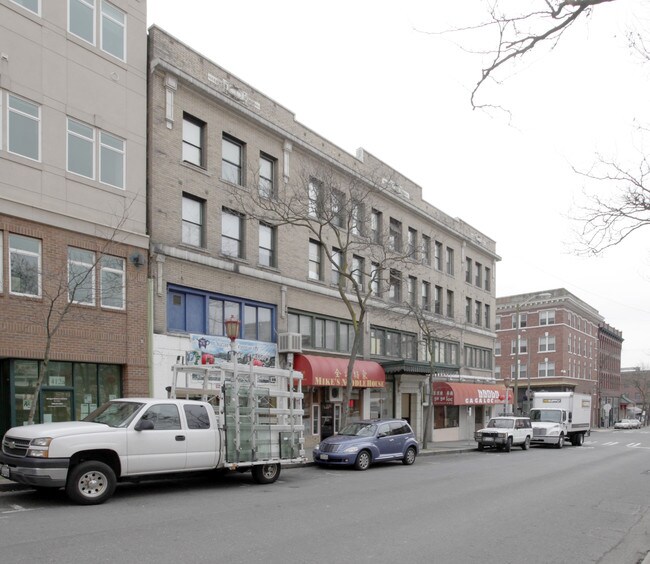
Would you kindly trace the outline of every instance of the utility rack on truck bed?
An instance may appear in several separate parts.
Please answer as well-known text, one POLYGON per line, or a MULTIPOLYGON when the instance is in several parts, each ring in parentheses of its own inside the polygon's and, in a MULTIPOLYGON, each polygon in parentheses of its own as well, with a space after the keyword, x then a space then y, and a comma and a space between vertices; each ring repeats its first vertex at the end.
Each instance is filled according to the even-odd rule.
POLYGON ((265 462, 276 461, 284 464, 305 463, 304 440, 302 374, 297 371, 227 363, 219 365, 176 365, 172 367, 173 376, 169 394, 171 398, 198 399, 209 402, 213 407, 224 436, 226 467, 244 467, 265 462))

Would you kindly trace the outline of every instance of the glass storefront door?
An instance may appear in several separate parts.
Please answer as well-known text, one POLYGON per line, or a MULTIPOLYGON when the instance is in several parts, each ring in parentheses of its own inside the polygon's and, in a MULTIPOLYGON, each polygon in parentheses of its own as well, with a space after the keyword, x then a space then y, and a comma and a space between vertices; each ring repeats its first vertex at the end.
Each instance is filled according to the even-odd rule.
POLYGON ((40 396, 40 405, 43 423, 69 421, 74 420, 73 390, 69 389, 65 390, 57 389, 42 388, 40 396))

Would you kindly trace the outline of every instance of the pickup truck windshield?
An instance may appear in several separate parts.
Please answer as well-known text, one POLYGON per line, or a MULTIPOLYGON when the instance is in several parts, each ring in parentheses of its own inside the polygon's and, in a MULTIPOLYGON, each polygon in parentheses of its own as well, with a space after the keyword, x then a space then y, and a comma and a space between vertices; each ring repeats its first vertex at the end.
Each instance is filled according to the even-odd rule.
POLYGON ((542 422, 561 423, 561 410, 532 409, 530 413, 531 422, 542 422))
POLYGON ((127 427, 135 415, 144 405, 143 403, 133 402, 128 402, 112 401, 103 405, 83 419, 83 421, 105 424, 111 427, 116 427, 120 428, 127 427))

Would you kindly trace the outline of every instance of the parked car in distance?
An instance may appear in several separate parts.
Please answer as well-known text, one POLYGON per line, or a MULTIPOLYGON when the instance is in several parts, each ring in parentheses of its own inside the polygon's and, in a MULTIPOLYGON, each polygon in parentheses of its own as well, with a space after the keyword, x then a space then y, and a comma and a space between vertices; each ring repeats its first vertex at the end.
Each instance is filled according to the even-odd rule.
POLYGON ((350 423, 337 434, 328 437, 313 448, 313 460, 318 465, 345 466, 352 466, 358 470, 366 470, 372 463, 388 461, 400 460, 406 465, 413 464, 419 451, 419 445, 410 426, 405 420, 395 419, 385 419, 381 420, 364 420, 350 423))
POLYGON ((478 450, 482 450, 486 447, 495 447, 500 450, 504 450, 509 453, 512 446, 518 445, 524 450, 528 450, 533 435, 533 431, 530 419, 528 417, 508 416, 501 416, 490 419, 486 428, 479 430, 475 432, 475 439, 478 444, 478 450))
POLYGON ((635 419, 623 419, 623 420, 616 422, 613 429, 636 429, 641 428, 641 424, 639 420, 635 419))

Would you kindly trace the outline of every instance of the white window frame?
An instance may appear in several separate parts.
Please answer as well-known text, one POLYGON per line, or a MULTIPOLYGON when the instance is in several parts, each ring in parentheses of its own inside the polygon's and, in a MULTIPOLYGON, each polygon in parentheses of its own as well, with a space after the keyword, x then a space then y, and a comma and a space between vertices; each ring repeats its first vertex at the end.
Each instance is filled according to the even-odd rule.
POLYGON ((260 161, 258 185, 259 196, 266 199, 275 199, 275 188, 276 160, 268 155, 260 152, 260 161), (268 176, 263 175, 262 170, 262 164, 265 163, 270 167, 270 175, 268 176))
POLYGON ((544 335, 539 337, 538 352, 555 352, 556 348, 556 340, 554 335, 544 335))
POLYGON ((86 178, 95 179, 96 167, 96 129, 89 125, 73 118, 67 116, 66 154, 66 168, 67 172, 86 178), (70 138, 71 136, 90 143, 91 147, 91 156, 92 162, 91 164, 92 172, 90 177, 80 172, 76 171, 70 169, 70 138), (71 131, 70 126, 70 122, 80 125, 81 127, 88 128, 92 131, 92 137, 90 138, 76 131, 71 131))
POLYGON ((96 35, 95 31, 96 21, 96 9, 95 0, 68 0, 68 24, 67 26, 68 32, 81 40, 92 45, 96 45, 96 35), (92 40, 89 41, 88 39, 72 31, 71 26, 71 7, 73 3, 91 8, 92 12, 92 27, 91 31, 92 35, 92 40))
POLYGON ((258 258, 259 264, 268 268, 275 268, 277 265, 276 236, 275 227, 260 221, 258 231, 258 258), (261 235, 263 230, 268 230, 269 237, 268 246, 264 246, 262 243, 262 239, 261 235), (261 259, 261 251, 267 251, 269 258, 268 264, 264 263, 261 259))
POLYGON ((222 136, 222 140, 221 179, 229 183, 240 186, 244 186, 244 144, 239 140, 224 133, 222 136), (238 163, 227 159, 224 154, 224 145, 227 144, 237 149, 238 155, 238 163), (237 170, 237 179, 231 179, 224 174, 224 163, 226 163, 237 170))
MULTIPOLYGON (((243 258, 243 240, 244 234, 242 216, 235 211, 224 208, 222 212, 221 243, 221 253, 232 258, 243 258), (227 225, 225 218, 231 218, 237 221, 237 233, 235 234, 226 229, 227 225), (236 253, 231 252, 227 245, 223 245, 228 242, 236 244, 236 253)), ((235 224, 231 222, 233 226, 235 224)))
POLYGON ((41 106, 20 96, 9 93, 7 103, 7 151, 11 154, 37 162, 41 162, 41 106), (11 150, 11 116, 12 114, 37 122, 37 158, 17 152, 11 150), (33 106, 37 109, 38 116, 34 116, 24 112, 16 108, 12 108, 11 103, 12 99, 16 99, 23 103, 33 106))
POLYGON ((200 168, 205 168, 205 122, 185 112, 183 115, 181 156, 183 162, 189 163, 200 168), (197 145, 186 135, 189 129, 186 129, 186 126, 198 128, 199 132, 199 140, 197 145), (198 163, 186 157, 185 146, 198 150, 199 154, 199 161, 198 163))
POLYGON ((36 0, 37 2, 37 10, 35 11, 33 10, 29 7, 25 5, 24 1, 20 0, 12 0, 12 2, 18 5, 32 13, 39 16, 41 15, 41 0, 36 0))
POLYGON ((77 305, 90 306, 95 306, 96 302, 96 298, 95 261, 95 253, 86 249, 82 249, 74 247, 68 247, 68 301, 77 305), (85 283, 81 286, 77 285, 73 288, 71 286, 73 283, 73 277, 78 275, 72 272, 73 265, 88 274, 80 274, 85 283), (83 301, 79 299, 75 299, 76 290, 80 288, 85 288, 88 284, 90 291, 90 300, 83 301), (72 258, 70 254, 72 250, 80 253, 87 254, 89 258, 87 261, 80 258, 72 258), (90 283, 86 284, 89 276, 90 283))
POLYGON ((204 248, 205 244, 204 235, 205 209, 204 211, 205 202, 199 198, 195 198, 188 194, 182 194, 181 217, 181 242, 186 245, 189 245, 200 248, 204 248), (200 217, 196 220, 191 213, 185 213, 194 211, 188 207, 195 204, 198 205, 200 217), (195 232, 198 227, 198 245, 192 242, 192 236, 195 232), (188 239, 185 235, 186 230, 190 236, 188 239), (186 209, 186 201, 188 205, 186 209))
POLYGON ((308 279, 318 281, 322 280, 322 252, 321 245, 318 241, 310 239, 309 242, 309 255, 308 257, 309 263, 308 279))
POLYGON ((9 234, 9 293, 13 295, 35 297, 42 297, 42 240, 17 234, 9 234), (12 274, 13 270, 12 266, 15 255, 31 258, 35 257, 37 260, 37 293, 35 294, 18 292, 13 290, 12 283, 12 274), (38 252, 34 252, 22 249, 15 248, 11 246, 13 237, 19 237, 38 242, 38 252))
POLYGON ((106 309, 119 310, 123 311, 126 307, 126 294, 125 271, 125 261, 123 258, 107 255, 100 258, 100 293, 101 307, 106 309), (110 284, 106 290, 105 283, 105 278, 107 275, 119 280, 118 284, 120 288, 120 299, 121 305, 111 305, 105 302, 105 298, 111 297, 115 297, 116 292, 111 292, 110 284), (107 264, 110 260, 113 264, 107 264))
POLYGON ((104 52, 122 61, 126 61, 127 55, 127 44, 126 40, 127 34, 127 14, 122 10, 105 0, 101 0, 99 30, 100 28, 100 49, 104 52), (123 56, 120 56, 113 52, 104 48, 104 26, 106 20, 122 28, 122 50, 123 56), (120 13, 123 17, 123 21, 119 21, 104 8, 107 6, 112 10, 120 13))
POLYGON ((99 182, 103 184, 111 186, 123 190, 125 189, 125 183, 126 165, 125 161, 126 155, 126 141, 123 139, 115 135, 102 130, 99 130, 99 182), (121 160, 121 185, 117 185, 102 179, 103 174, 102 174, 104 162, 104 150, 117 154, 121 160), (104 142, 104 136, 112 138, 121 143, 121 148, 118 148, 104 142))

